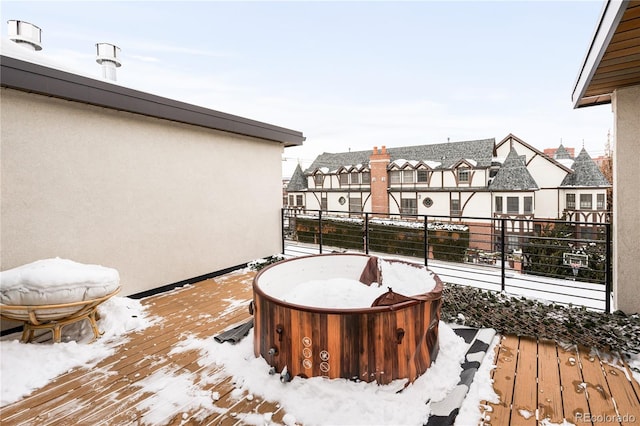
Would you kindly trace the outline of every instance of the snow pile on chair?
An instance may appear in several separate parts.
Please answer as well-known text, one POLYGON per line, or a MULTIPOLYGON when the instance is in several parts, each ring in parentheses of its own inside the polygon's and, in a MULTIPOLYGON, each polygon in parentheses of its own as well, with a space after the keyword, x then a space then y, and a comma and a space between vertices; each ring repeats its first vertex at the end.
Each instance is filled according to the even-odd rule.
POLYGON ((61 258, 53 258, 51 259, 40 260, 6 271, 0 272, 0 303, 7 305, 44 305, 61 304, 96 299, 107 295, 115 291, 119 286, 119 274, 117 270, 99 265, 84 264, 61 258))

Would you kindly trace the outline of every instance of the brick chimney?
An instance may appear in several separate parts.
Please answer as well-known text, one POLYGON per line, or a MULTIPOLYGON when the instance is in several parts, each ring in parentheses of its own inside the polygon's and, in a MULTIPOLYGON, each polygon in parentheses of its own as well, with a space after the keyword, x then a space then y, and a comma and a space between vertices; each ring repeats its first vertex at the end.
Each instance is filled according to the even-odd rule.
POLYGON ((390 163, 390 155, 387 151, 385 146, 382 146, 381 150, 378 150, 378 146, 373 148, 373 152, 369 158, 371 178, 371 187, 372 213, 382 214, 387 215, 389 212, 389 199, 387 190, 388 186, 388 176, 387 167, 390 163))

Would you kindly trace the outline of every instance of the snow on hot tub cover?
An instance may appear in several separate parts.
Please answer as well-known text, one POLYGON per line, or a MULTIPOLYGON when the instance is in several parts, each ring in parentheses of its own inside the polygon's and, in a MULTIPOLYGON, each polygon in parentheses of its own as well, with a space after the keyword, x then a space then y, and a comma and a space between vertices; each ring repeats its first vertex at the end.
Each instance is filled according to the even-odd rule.
POLYGON ((119 274, 117 270, 99 265, 84 264, 61 258, 51 258, 37 261, 5 271, 0 272, 0 303, 7 305, 26 305, 30 306, 60 304, 96 299, 110 294, 119 287, 119 274))

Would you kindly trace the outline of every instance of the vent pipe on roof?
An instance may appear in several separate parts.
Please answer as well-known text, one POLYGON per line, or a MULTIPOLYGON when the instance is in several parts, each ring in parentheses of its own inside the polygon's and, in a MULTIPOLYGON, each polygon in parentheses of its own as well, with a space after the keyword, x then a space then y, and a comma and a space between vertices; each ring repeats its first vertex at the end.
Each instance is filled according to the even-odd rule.
POLYGON ((39 27, 24 21, 16 20, 8 20, 8 34, 10 39, 16 43, 30 50, 37 51, 42 50, 41 41, 41 30, 39 27))
POLYGON ((112 44, 106 43, 96 43, 97 53, 96 62, 102 66, 102 74, 103 78, 114 81, 116 81, 116 68, 121 66, 119 55, 121 49, 112 44))

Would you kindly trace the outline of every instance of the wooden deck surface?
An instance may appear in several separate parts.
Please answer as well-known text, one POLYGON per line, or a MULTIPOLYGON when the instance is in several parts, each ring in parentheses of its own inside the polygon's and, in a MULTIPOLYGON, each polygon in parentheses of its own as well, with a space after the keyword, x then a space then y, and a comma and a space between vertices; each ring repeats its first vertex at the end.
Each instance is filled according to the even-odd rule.
POLYGON ((563 419, 575 425, 640 425, 640 387, 625 364, 619 358, 607 353, 600 353, 575 345, 569 347, 561 346, 555 342, 515 336, 503 336, 496 350, 496 367, 493 371, 494 389, 501 402, 497 404, 487 404, 490 408, 486 413, 490 426, 511 425, 526 425, 563 424, 563 419))
MULTIPOLYGON (((127 342, 119 346, 115 353, 99 362, 95 369, 77 368, 62 375, 24 399, 0 409, 1 425, 114 425, 149 424, 148 418, 158 419, 159 414, 150 412, 147 404, 158 409, 157 404, 148 404, 155 395, 136 384, 154 375, 169 371, 191 372, 199 381, 199 389, 220 396, 215 402, 216 412, 193 411, 187 407, 171 406, 161 421, 154 420, 153 425, 226 425, 243 424, 243 414, 268 415, 274 423, 283 424, 284 411, 276 403, 238 394, 232 381, 215 366, 200 366, 198 351, 170 352, 189 335, 202 339, 211 338, 222 331, 249 318, 248 304, 252 297, 251 281, 255 273, 230 274, 141 300, 150 314, 161 319, 144 331, 129 334, 127 342)), ((497 349, 494 388, 501 398, 501 403, 491 405, 493 411, 487 413, 491 425, 521 425, 536 424, 536 409, 540 420, 546 418, 555 423, 562 423, 563 417, 577 425, 593 423, 583 422, 576 416, 626 414, 635 415, 635 424, 640 424, 640 386, 627 378, 631 375, 624 365, 611 365, 612 360, 582 349, 564 349, 551 342, 539 342, 529 339, 508 336, 503 338, 497 349)), ((595 424, 634 424, 615 422, 596 422, 595 424)))

